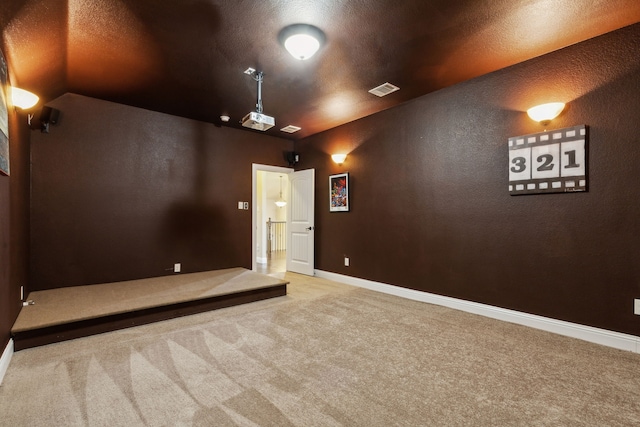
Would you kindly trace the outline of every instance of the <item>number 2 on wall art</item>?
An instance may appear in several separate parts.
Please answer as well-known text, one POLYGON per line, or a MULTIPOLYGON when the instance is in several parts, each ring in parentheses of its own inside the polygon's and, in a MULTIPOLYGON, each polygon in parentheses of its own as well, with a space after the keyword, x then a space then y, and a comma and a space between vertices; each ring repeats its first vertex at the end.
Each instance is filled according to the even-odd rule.
POLYGON ((587 191, 587 125, 578 126, 528 135, 509 138, 509 191, 511 195, 587 191))

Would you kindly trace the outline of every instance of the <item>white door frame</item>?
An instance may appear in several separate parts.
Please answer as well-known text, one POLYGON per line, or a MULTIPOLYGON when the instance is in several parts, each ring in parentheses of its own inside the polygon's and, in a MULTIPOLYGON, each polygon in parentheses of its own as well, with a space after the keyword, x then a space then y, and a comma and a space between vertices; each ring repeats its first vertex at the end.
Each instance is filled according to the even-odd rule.
POLYGON ((274 166, 253 163, 252 166, 252 200, 251 204, 252 208, 252 256, 252 271, 257 271, 256 249, 257 235, 257 181, 258 171, 272 172, 284 174, 288 174, 294 172, 293 168, 274 166))

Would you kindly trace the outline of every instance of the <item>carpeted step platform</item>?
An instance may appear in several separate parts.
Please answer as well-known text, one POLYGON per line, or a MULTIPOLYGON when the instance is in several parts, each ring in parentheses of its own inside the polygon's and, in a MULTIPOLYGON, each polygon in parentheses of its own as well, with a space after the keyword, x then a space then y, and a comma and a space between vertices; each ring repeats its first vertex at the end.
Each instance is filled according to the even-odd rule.
POLYGON ((15 350, 19 350, 154 322, 202 312, 286 295, 288 282, 277 278, 260 274, 241 268, 228 269, 95 285, 79 286, 32 292, 27 296, 34 304, 23 307, 12 329, 15 350))

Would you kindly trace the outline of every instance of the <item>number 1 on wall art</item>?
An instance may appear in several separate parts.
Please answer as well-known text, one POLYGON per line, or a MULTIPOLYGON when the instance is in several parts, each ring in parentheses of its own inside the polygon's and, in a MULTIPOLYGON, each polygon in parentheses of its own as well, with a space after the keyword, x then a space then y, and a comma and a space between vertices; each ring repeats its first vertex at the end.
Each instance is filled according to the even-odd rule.
POLYGON ((522 136, 509 138, 509 190, 511 195, 587 191, 587 128, 585 124, 574 127, 522 136))

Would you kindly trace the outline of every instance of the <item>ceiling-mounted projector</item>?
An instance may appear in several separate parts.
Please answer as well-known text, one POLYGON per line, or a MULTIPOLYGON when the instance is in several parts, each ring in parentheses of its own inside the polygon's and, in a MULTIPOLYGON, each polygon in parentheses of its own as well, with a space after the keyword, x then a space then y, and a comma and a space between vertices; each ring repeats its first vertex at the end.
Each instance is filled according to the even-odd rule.
POLYGON ((258 94, 256 108, 256 112, 251 112, 244 116, 241 122, 242 126, 245 127, 261 131, 266 131, 275 125, 275 119, 262 113, 263 109, 262 102, 261 90, 264 73, 261 71, 257 72, 252 68, 248 68, 244 74, 248 74, 257 81, 258 87, 258 94))
POLYGON ((273 117, 262 114, 255 112, 251 112, 243 117, 242 122, 242 126, 253 129, 263 131, 267 130, 275 125, 275 120, 273 117))

